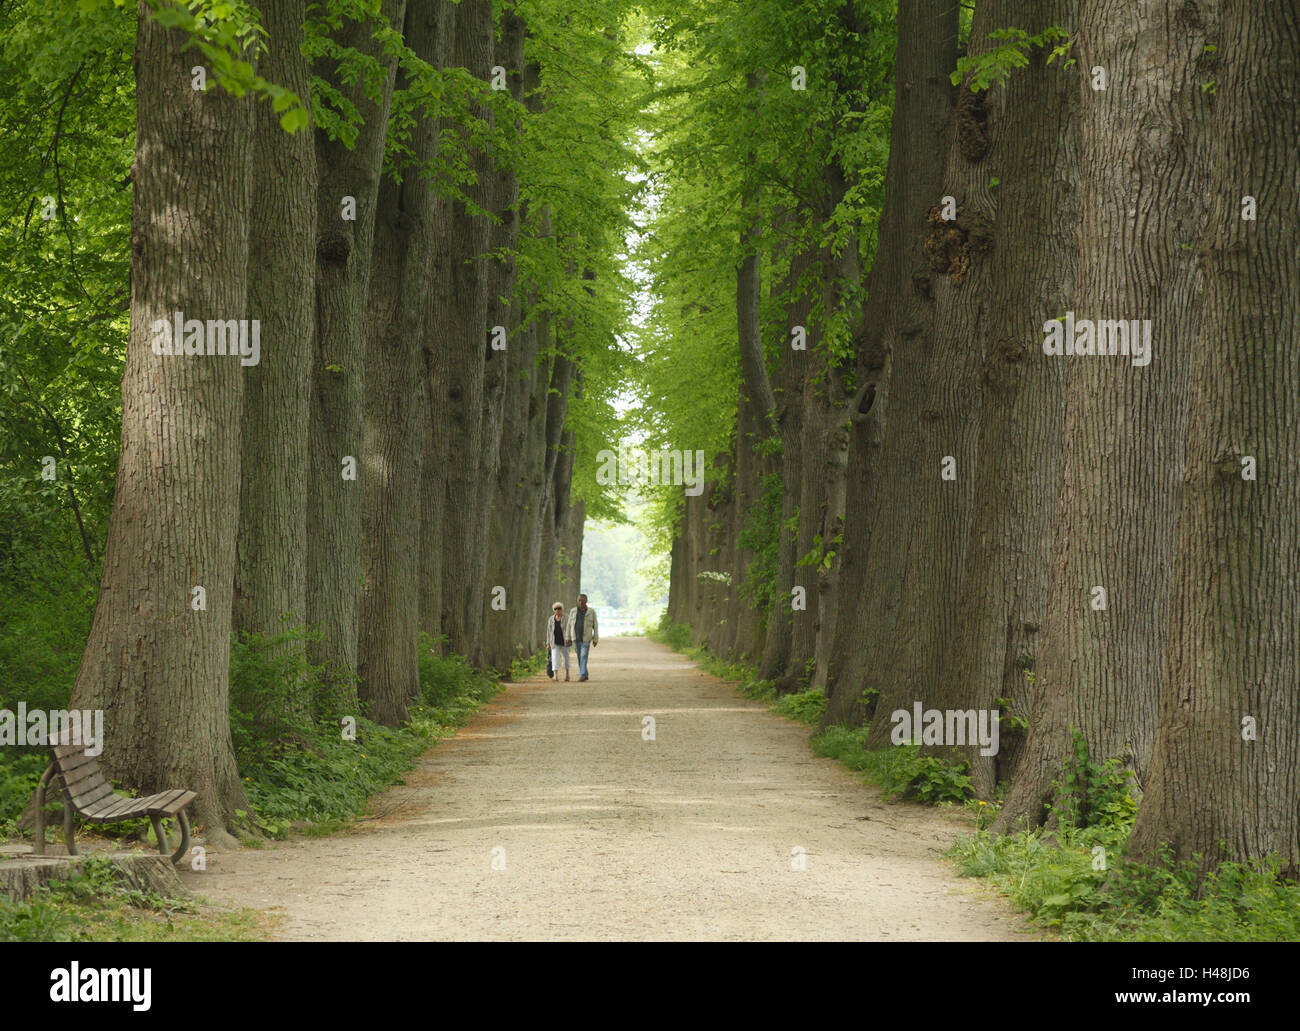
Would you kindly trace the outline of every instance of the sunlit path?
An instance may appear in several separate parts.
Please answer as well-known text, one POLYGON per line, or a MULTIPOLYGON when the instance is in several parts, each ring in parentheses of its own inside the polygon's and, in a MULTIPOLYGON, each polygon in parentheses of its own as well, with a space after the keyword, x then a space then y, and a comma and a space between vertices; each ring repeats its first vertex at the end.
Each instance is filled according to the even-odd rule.
POLYGON ((211 857, 208 872, 185 875, 193 890, 225 902, 286 910, 285 938, 382 940, 513 938, 685 939, 700 938, 1007 940, 1019 937, 1016 920, 997 902, 981 899, 937 857, 959 828, 935 812, 884 804, 841 767, 810 754, 806 727, 782 720, 662 646, 637 638, 608 638, 594 650, 589 683, 550 683, 544 675, 512 687, 453 739, 437 746, 401 786, 376 800, 376 816, 353 835, 211 857), (643 740, 643 719, 654 717, 655 740, 643 740))

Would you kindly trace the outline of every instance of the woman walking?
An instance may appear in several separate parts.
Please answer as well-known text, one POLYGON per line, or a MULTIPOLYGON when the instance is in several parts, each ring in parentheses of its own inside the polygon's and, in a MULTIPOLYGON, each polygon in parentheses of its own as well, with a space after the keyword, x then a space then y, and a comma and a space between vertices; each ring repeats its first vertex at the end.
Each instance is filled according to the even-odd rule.
POLYGON ((550 664, 554 672, 554 676, 558 681, 558 675, 562 662, 565 673, 565 680, 569 682, 569 651, 565 635, 566 631, 563 604, 557 601, 553 607, 553 614, 551 619, 547 621, 547 640, 550 650, 550 664))

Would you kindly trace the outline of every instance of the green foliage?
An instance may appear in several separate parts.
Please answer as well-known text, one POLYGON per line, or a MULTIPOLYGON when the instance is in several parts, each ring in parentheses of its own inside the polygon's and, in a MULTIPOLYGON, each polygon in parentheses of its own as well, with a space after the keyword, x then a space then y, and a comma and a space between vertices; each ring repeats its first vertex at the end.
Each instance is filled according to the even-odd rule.
MULTIPOLYGON (((0 708, 65 708, 91 622, 117 462, 123 351, 127 322, 131 142, 135 111, 131 62, 136 12, 56 0, 0 6, 0 190, 7 199, 0 214, 0 435, 0 708)), ((43 749, 0 747, 0 838, 16 836, 15 824, 49 758, 43 749)))
POLYGON ((660 620, 659 626, 651 635, 652 639, 664 644, 676 651, 685 652, 693 643, 693 636, 689 627, 683 624, 669 622, 666 609, 660 620))
POLYGON ((837 535, 824 543, 821 535, 814 535, 814 546, 808 553, 800 558, 797 563, 798 566, 811 566, 819 570, 829 570, 833 564, 837 548, 842 542, 842 534, 837 535))
POLYGON ((1065 763, 1059 780, 1052 782, 1055 798, 1051 807, 1059 822, 1065 825, 1082 828, 1096 825, 1114 827, 1130 823, 1136 814, 1137 804, 1128 787, 1132 774, 1113 758, 1099 764, 1091 760, 1086 740, 1080 731, 1071 727, 1072 753, 1065 763))
POLYGON ((826 700, 824 693, 820 690, 809 690, 785 695, 776 700, 773 710, 782 716, 812 726, 819 724, 825 712, 826 700))
POLYGON ((1015 699, 1000 697, 995 700, 999 713, 999 725, 1009 732, 1022 732, 1028 730, 1028 719, 1015 714, 1013 710, 1016 704, 1015 699))
MULTIPOLYGON (((959 57, 956 68, 951 74, 951 82, 955 85, 966 84, 974 92, 981 92, 1005 81, 1014 69, 1026 67, 1029 63, 1028 54, 1031 48, 1057 44, 1048 56, 1047 64, 1069 51, 1069 33, 1057 26, 1045 28, 1039 35, 1032 36, 1024 30, 1013 27, 994 30, 988 33, 988 39, 1000 42, 977 55, 959 57)), ((1069 67, 1072 61, 1067 61, 1064 67, 1069 67)))
POLYGON ((443 727, 454 727, 463 725, 473 713, 500 690, 500 685, 475 671, 461 655, 444 656, 439 655, 446 642, 445 636, 436 642, 423 632, 419 638, 419 667, 422 705, 416 707, 415 712, 443 727))
POLYGON ((1275 859, 1245 864, 1225 863, 1210 873, 1198 889, 1193 863, 1176 864, 1168 861, 1154 868, 1127 863, 1121 858, 1132 822, 1078 831, 1067 827, 1052 834, 1043 830, 1000 836, 983 830, 959 840, 950 851, 965 876, 986 877, 1037 923, 1056 930, 1069 941, 1293 941, 1300 937, 1300 886, 1285 880, 1275 859))
POLYGON ((309 665, 304 654, 307 643, 319 636, 300 628, 288 628, 278 634, 241 634, 232 639, 230 665, 230 708, 232 736, 238 760, 250 766, 261 766, 297 743, 311 738, 319 721, 332 721, 335 726, 342 715, 357 715, 354 686, 341 677, 330 675, 324 667, 309 665))
POLYGON ((547 666, 547 652, 543 649, 531 655, 512 660, 508 673, 508 679, 513 682, 524 680, 542 671, 547 666))
POLYGON ((20 754, 17 749, 4 749, 15 754, 0 755, 0 840, 17 836, 17 819, 34 793, 42 773, 48 763, 47 755, 29 749, 20 754))
MULTIPOLYGON (((863 298, 855 283, 835 282, 836 307, 823 311, 823 256, 856 246, 862 268, 869 269, 874 253, 892 113, 892 70, 896 32, 894 4, 883 0, 760 0, 724 6, 688 0, 653 6, 657 16, 647 27, 655 88, 649 99, 640 151, 656 171, 649 229, 636 237, 633 257, 652 308, 640 329, 639 398, 628 419, 651 448, 701 448, 709 457, 751 446, 770 454, 779 447, 766 428, 752 441, 737 438, 737 395, 740 388, 736 300, 738 245, 747 231, 761 274, 760 331, 771 370, 789 353, 791 310, 807 311, 808 346, 847 368, 852 365, 852 315, 863 298), (827 204, 827 168, 842 168, 848 193, 827 204), (793 89, 788 70, 797 66, 806 72, 806 89, 793 89)), ((773 476, 753 512, 744 545, 755 554, 742 591, 754 604, 767 608, 775 580, 781 482, 773 476)), ((666 538, 681 515, 679 490, 649 515, 666 538)), ((829 560, 831 547, 818 547, 817 562, 829 560)))
POLYGON ((950 764, 937 757, 920 754, 920 746, 907 744, 869 752, 865 746, 870 727, 851 728, 835 724, 813 737, 812 746, 816 754, 829 757, 862 774, 866 780, 879 786, 886 799, 912 800, 930 804, 964 801, 972 796, 973 788, 966 763, 950 764))
POLYGON ((298 632, 246 639, 238 643, 239 661, 232 660, 232 728, 236 727, 236 756, 253 812, 240 815, 270 837, 283 837, 291 830, 334 829, 362 816, 372 795, 395 783, 432 744, 466 722, 500 687, 493 680, 473 670, 462 656, 439 656, 439 645, 423 634, 419 643, 420 700, 411 707, 409 724, 397 729, 383 727, 355 713, 346 684, 307 664, 290 645, 303 639, 298 632), (356 739, 348 741, 340 731, 340 716, 356 718, 356 739))
POLYGON ((332 829, 364 814, 370 796, 399 781, 402 774, 437 738, 441 729, 431 721, 413 719, 411 725, 394 731, 362 718, 357 720, 356 741, 343 740, 336 725, 322 725, 317 733, 281 755, 258 764, 241 763, 240 770, 253 813, 239 814, 269 837, 285 837, 290 829, 306 830, 302 824, 324 824, 332 829))
POLYGON ((735 678, 738 692, 748 698, 773 704, 774 708, 779 697, 776 690, 775 684, 771 681, 759 679, 750 671, 745 671, 743 676, 735 678))

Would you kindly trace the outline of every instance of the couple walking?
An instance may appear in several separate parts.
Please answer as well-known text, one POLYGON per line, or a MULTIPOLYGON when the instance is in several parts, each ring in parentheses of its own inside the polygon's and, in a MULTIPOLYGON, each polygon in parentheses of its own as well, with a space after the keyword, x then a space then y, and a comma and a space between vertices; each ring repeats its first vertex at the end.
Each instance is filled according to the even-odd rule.
POLYGON ((579 681, 588 681, 587 666, 589 648, 598 644, 598 629, 596 611, 588 607, 586 594, 580 594, 576 607, 570 610, 566 622, 562 602, 554 603, 551 619, 547 620, 546 638, 550 652, 548 675, 557 678, 562 664, 565 673, 565 680, 569 682, 569 645, 574 646, 578 661, 579 681))

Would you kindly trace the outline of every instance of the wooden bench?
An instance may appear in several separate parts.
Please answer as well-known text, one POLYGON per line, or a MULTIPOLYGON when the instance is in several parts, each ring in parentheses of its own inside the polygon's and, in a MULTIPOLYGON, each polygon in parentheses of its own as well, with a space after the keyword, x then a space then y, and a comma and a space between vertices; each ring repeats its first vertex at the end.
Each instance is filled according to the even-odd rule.
POLYGON ((186 807, 198 796, 195 792, 182 789, 169 790, 141 798, 128 798, 115 795, 112 787, 101 771, 96 757, 84 754, 85 745, 68 743, 66 733, 57 744, 50 745, 53 759, 41 777, 36 794, 36 837, 34 850, 37 855, 44 854, 45 836, 45 795, 47 786, 56 775, 62 781, 64 798, 64 832, 69 855, 78 855, 75 839, 74 813, 89 823, 112 823, 148 817, 153 827, 161 854, 167 855, 168 843, 161 819, 168 817, 177 817, 181 832, 181 845, 170 857, 175 864, 187 853, 190 841, 190 828, 186 807))

